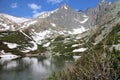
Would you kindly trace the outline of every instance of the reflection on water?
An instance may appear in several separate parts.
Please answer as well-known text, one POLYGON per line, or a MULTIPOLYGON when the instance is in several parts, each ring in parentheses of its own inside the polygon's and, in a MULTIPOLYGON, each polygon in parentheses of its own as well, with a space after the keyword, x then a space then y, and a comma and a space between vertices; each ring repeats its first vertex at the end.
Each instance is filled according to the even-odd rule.
POLYGON ((51 58, 39 57, 28 57, 20 58, 15 60, 9 61, 4 61, 0 60, 0 80, 44 80, 50 75, 54 72, 56 72, 66 68, 72 65, 72 63, 74 60, 72 56, 63 56, 57 57, 59 56, 55 56, 51 58))

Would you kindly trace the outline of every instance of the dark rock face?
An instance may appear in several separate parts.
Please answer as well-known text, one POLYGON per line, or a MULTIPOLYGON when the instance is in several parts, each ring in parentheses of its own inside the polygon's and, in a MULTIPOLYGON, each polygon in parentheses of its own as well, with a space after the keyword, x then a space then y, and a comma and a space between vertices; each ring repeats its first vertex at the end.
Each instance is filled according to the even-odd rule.
POLYGON ((88 24, 87 22, 88 26, 91 26, 89 27, 102 23, 101 19, 111 8, 111 3, 106 1, 107 0, 103 0, 96 6, 98 7, 91 9, 93 8, 88 9, 86 13, 89 17, 88 24))

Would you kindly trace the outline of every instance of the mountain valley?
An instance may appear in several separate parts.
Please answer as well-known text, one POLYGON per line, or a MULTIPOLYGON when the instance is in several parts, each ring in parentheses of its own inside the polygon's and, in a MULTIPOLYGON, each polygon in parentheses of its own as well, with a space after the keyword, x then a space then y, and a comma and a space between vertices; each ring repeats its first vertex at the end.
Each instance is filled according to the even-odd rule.
POLYGON ((28 57, 43 56, 47 57, 54 56, 70 56, 74 57, 77 56, 81 57, 77 59, 71 68, 64 70, 60 72, 56 73, 49 77, 49 80, 119 80, 120 78, 120 46, 120 0, 115 1, 112 3, 105 1, 107 0, 102 0, 95 8, 91 8, 89 9, 85 12, 80 11, 76 11, 70 7, 66 4, 64 4, 57 9, 56 10, 42 13, 41 15, 31 19, 21 18, 14 17, 3 13, 0 13, 0 58, 2 59, 1 55, 5 55, 9 54, 18 56, 19 57, 28 57))

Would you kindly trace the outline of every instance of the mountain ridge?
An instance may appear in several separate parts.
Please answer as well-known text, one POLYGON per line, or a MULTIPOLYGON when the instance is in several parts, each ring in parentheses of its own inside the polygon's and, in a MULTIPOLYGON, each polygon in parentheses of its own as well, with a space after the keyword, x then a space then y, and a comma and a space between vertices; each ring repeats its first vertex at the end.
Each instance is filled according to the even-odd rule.
MULTIPOLYGON (((9 37, 14 37, 15 35, 17 40, 19 40, 21 38, 23 39, 19 41, 15 41, 19 47, 17 45, 15 49, 16 49, 21 53, 33 53, 34 51, 37 53, 42 49, 46 50, 47 51, 51 50, 56 52, 57 50, 56 51, 57 47, 59 51, 59 49, 56 45, 55 43, 53 46, 54 41, 59 41, 58 39, 62 40, 65 42, 69 42, 69 38, 64 40, 64 38, 70 37, 70 40, 74 42, 71 43, 72 46, 72 43, 79 43, 79 39, 80 41, 80 42, 84 43, 84 38, 82 42, 81 37, 76 37, 76 35, 82 35, 81 33, 89 34, 86 32, 88 32, 93 28, 94 30, 94 27, 109 21, 111 19, 109 18, 113 19, 113 17, 109 17, 110 14, 110 16, 112 15, 111 13, 109 14, 106 12, 110 10, 111 10, 111 7, 108 7, 114 4, 110 4, 109 6, 109 2, 101 2, 97 7, 87 12, 87 16, 85 13, 81 12, 77 12, 65 4, 63 5, 59 8, 53 11, 45 13, 37 17, 21 23, 22 24, 13 23, 8 20, 8 21, 7 25, 2 25, 1 27, 5 28, 10 25, 10 27, 10 28, 8 28, 2 31, 1 32, 0 38, 1 42, 1 50, 3 49, 2 46, 6 46, 4 47, 7 48, 8 51, 11 51, 11 48, 10 50, 6 47, 8 46, 9 48, 9 44, 15 42, 8 39, 12 39, 9 37), (100 16, 105 16, 106 14, 108 18, 107 20, 100 16), (11 28, 14 24, 16 25, 14 29, 14 27, 11 28), (47 47, 43 46, 43 45, 47 44, 48 43, 47 47), (14 34, 17 32, 19 34, 14 34), (52 47, 55 46, 56 46, 56 48, 52 47), (71 39, 75 39, 75 41, 73 40, 71 39), (51 46, 51 48, 47 48, 51 46), (34 50, 31 48, 35 48, 34 50), (105 4, 105 6, 102 5, 105 4), (101 21, 102 19, 102 23, 101 21), (88 26, 89 24, 89 28, 88 26), (106 10, 107 8, 107 11, 106 10)), ((5 23, 4 21, 2 22, 1 20, 0 24, 5 23)), ((72 50, 75 48, 69 48, 72 49, 72 50)), ((85 39, 86 40, 88 38, 85 38, 85 39)), ((86 36, 87 37, 89 38, 90 37, 86 36)), ((65 51, 67 49, 66 47, 65 51)), ((71 50, 69 51, 73 52, 71 50)), ((93 34, 95 33, 90 33, 93 34)), ((91 36, 93 35, 88 35, 91 36)), ((62 42, 61 44, 63 44, 62 42)), ((2 21, 2 18, 1 19, 2 21)))
MULTIPOLYGON (((61 5, 60 7, 52 11, 45 12, 40 15, 37 17, 31 19, 27 19, 14 17, 12 19, 12 17, 13 16, 9 17, 11 15, 4 14, 4 16, 10 20, 11 17, 11 19, 12 22, 14 22, 10 24, 14 25, 12 24, 16 23, 14 24, 18 24, 19 21, 19 25, 18 27, 24 26, 29 27, 29 26, 37 23, 37 22, 38 21, 40 24, 43 20, 43 22, 50 21, 51 23, 56 22, 56 24, 58 24, 57 26, 64 27, 62 28, 70 26, 70 28, 74 28, 72 27, 73 25, 76 29, 75 24, 78 27, 80 27, 80 25, 86 28, 90 28, 90 27, 95 25, 101 21, 99 20, 98 20, 97 16, 99 16, 103 15, 105 13, 104 11, 102 8, 103 12, 102 10, 101 13, 100 12, 99 10, 101 10, 101 7, 105 7, 107 10, 107 5, 110 3, 108 2, 105 0, 106 1, 101 1, 97 7, 98 8, 93 8, 92 10, 88 9, 86 13, 82 12, 78 12, 73 9, 66 4, 61 5), (37 19, 36 23, 31 23, 34 22, 35 19, 36 21, 37 19), (98 13, 102 14, 100 15, 98 15, 98 13), (44 19, 48 19, 45 21, 44 20, 44 19), (59 24, 60 22, 62 24, 59 24), (28 24, 30 25, 25 25, 28 24), (96 18, 95 16, 96 14, 96 18)), ((52 26, 49 22, 48 22, 49 24, 47 25, 52 26)), ((45 25, 44 23, 43 26, 45 25)))

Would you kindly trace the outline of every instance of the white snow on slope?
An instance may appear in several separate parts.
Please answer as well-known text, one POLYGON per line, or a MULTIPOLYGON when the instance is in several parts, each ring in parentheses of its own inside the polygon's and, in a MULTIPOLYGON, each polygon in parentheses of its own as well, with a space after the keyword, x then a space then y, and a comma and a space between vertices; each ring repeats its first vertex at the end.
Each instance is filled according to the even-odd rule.
POLYGON ((34 35, 31 37, 35 40, 33 41, 36 41, 36 43, 40 44, 40 41, 46 38, 49 33, 50 35, 51 31, 50 30, 46 30, 42 32, 40 32, 36 33, 38 32, 33 32, 34 35))
MULTIPOLYGON (((90 17, 86 17, 83 21, 81 21, 76 18, 74 18, 74 20, 82 24, 86 22, 89 18, 90 17)), ((84 16, 85 18, 85 15, 84 16)))
POLYGON ((21 56, 14 55, 10 53, 5 53, 3 49, 1 52, 0 50, 0 53, 3 55, 0 55, 1 60, 6 61, 7 61, 18 58, 19 57, 21 56))
POLYGON ((65 7, 63 8, 67 10, 69 8, 67 6, 63 6, 65 7))
POLYGON ((14 43, 3 42, 3 44, 5 44, 9 47, 7 48, 13 49, 18 47, 16 46, 20 46, 18 44, 14 43))
POLYGON ((74 31, 65 31, 67 30, 59 31, 55 31, 50 29, 48 30, 37 32, 36 33, 33 29, 31 35, 32 35, 32 39, 34 39, 34 40, 37 44, 41 44, 41 41, 44 39, 51 36, 48 35, 54 34, 54 33, 63 35, 70 34, 79 34, 85 32, 83 31, 87 31, 86 30, 82 25, 81 28, 75 29, 72 30, 74 31))
POLYGON ((11 27, 6 25, 8 24, 0 23, 1 26, 5 28, 2 28, 0 29, 1 31, 5 30, 9 30, 10 28, 11 27))
POLYGON ((82 56, 73 56, 74 60, 76 61, 82 56))
POLYGON ((88 16, 87 15, 83 15, 84 18, 88 18, 88 16))
POLYGON ((40 13, 36 16, 35 17, 39 16, 39 18, 44 18, 49 17, 51 13, 47 11, 46 12, 42 12, 40 13))
POLYGON ((28 22, 26 26, 29 26, 34 24, 38 21, 31 21, 29 24, 28 22))
POLYGON ((44 43, 43 47, 47 47, 52 43, 49 42, 45 44, 44 43))
POLYGON ((6 25, 8 24, 0 23, 0 26, 3 26, 1 27, 0 28, 1 31, 11 30, 14 31, 15 29, 16 28, 12 26, 14 25, 8 25, 10 26, 6 25))
POLYGON ((13 30, 14 32, 15 28, 14 29, 13 25, 9 25, 9 26, 6 24, 0 22, 0 31, 13 30), (1 28, 1 26, 2 26, 2 27, 1 28))
POLYGON ((33 17, 38 17, 39 15, 39 18, 44 18, 48 17, 52 14, 58 11, 58 9, 51 11, 45 11, 37 14, 33 17))
POLYGON ((20 29, 24 29, 30 27, 28 26, 33 25, 39 21, 31 21, 29 22, 23 23, 25 24, 21 27, 20 28, 20 29))
POLYGON ((18 57, 17 55, 9 54, 3 54, 5 55, 0 55, 1 58, 4 59, 14 59, 18 57))
POLYGON ((80 45, 83 45, 81 44, 74 44, 70 47, 76 47, 80 45))
POLYGON ((75 45, 72 45, 72 47, 76 47, 80 45, 77 44, 73 44, 75 45))
POLYGON ((25 18, 20 18, 12 16, 5 14, 0 14, 12 21, 16 23, 20 23, 30 20, 25 18))
POLYGON ((83 52, 87 50, 87 48, 81 48, 73 50, 73 52, 83 52))
POLYGON ((86 30, 82 25, 81 28, 73 29, 73 31, 69 31, 69 34, 79 34, 85 32, 86 30))
POLYGON ((113 48, 114 46, 116 50, 120 50, 120 44, 116 44, 118 45, 113 45, 113 48))
POLYGON ((56 24, 54 23, 49 23, 54 27, 56 27, 56 24))

